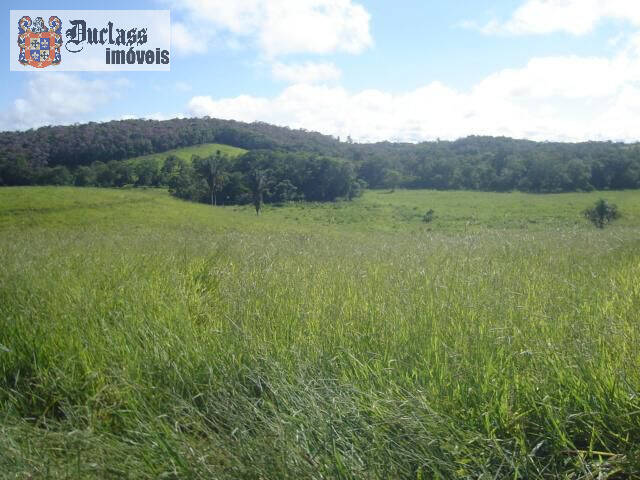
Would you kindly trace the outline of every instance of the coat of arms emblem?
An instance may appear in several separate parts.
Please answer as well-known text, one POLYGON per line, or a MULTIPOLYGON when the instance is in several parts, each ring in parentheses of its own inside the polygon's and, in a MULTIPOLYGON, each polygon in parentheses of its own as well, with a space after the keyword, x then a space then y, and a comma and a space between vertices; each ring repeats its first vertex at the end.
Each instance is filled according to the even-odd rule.
POLYGON ((61 54, 60 49, 63 43, 62 36, 62 21, 56 16, 51 16, 48 22, 49 28, 46 27, 42 17, 37 17, 33 23, 29 16, 23 16, 18 23, 18 45, 20 49, 19 58, 19 62, 25 66, 29 65, 36 68, 43 68, 53 65, 57 65, 61 63, 61 54))

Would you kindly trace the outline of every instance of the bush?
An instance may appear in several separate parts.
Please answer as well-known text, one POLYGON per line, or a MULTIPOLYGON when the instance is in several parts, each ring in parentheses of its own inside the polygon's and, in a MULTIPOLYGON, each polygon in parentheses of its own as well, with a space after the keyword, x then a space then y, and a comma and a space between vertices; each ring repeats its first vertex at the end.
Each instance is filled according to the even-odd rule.
POLYGON ((595 203, 594 207, 586 209, 584 212, 584 216, 594 224, 598 228, 604 228, 604 226, 620 216, 616 205, 608 203, 605 199, 600 199, 595 203))

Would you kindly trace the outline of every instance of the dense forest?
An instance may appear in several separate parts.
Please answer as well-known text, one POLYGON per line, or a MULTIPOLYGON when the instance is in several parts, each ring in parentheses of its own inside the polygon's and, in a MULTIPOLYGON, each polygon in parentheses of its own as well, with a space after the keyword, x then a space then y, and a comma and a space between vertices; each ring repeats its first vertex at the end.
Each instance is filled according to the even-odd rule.
POLYGON ((147 120, 129 120, 68 126, 44 127, 34 130, 0 133, 0 185, 45 184, 116 187, 128 185, 145 186, 168 186, 178 196, 192 200, 215 203, 246 203, 259 197, 268 202, 299 200, 325 201, 357 196, 362 188, 419 188, 499 191, 556 192, 640 188, 640 145, 608 142, 558 143, 475 136, 453 141, 438 141, 415 144, 382 142, 373 144, 359 144, 314 132, 278 127, 260 122, 248 123, 207 118, 159 121, 147 120), (236 159, 220 154, 187 162, 168 155, 164 162, 122 162, 130 158, 193 145, 214 142, 245 148, 250 152, 236 159))

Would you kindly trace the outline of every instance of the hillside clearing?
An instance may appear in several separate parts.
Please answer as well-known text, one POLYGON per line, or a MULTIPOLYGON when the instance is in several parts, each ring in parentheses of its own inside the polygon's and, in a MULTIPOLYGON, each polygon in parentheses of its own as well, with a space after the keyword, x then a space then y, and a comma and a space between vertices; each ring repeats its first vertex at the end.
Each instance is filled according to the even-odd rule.
POLYGON ((231 157, 237 157, 247 152, 247 150, 233 146, 216 143, 206 143, 192 146, 174 149, 163 152, 130 158, 127 162, 137 163, 143 160, 152 159, 161 164, 168 157, 172 155, 189 162, 194 154, 203 157, 213 155, 218 151, 231 157))

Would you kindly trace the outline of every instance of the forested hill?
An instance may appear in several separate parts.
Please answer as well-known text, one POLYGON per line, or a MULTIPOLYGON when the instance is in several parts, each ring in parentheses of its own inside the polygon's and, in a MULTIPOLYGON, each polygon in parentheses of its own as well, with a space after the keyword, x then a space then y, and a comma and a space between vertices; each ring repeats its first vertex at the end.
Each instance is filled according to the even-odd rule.
POLYGON ((319 153, 337 153, 340 149, 340 142, 332 137, 317 133, 274 126, 264 123, 247 123, 207 118, 190 118, 159 121, 138 119, 64 126, 45 127, 21 132, 0 132, 0 147, 2 154, 12 158, 25 157, 32 166, 59 165, 70 167, 90 164, 95 161, 107 162, 113 160, 120 160, 205 143, 220 143, 247 149, 285 149, 302 150, 319 153))
MULTIPOLYGON (((246 175, 257 161, 263 173, 277 172, 278 182, 287 181, 299 190, 311 178, 299 176, 314 171, 322 173, 328 165, 336 167, 329 182, 338 181, 338 175, 348 175, 350 182, 359 180, 372 188, 419 188, 549 192, 640 188, 640 145, 607 142, 557 143, 474 136, 454 141, 438 141, 415 144, 382 142, 373 144, 357 144, 318 133, 275 126, 259 122, 251 123, 205 118, 163 120, 128 120, 68 126, 47 127, 21 132, 0 132, 0 185, 62 183, 84 184, 77 175, 80 169, 89 166, 99 174, 107 163, 112 171, 120 167, 117 162, 134 157, 205 143, 219 143, 251 150, 248 158, 237 158, 227 166, 231 172, 246 175)), ((94 183, 103 186, 117 186, 129 182, 140 185, 140 176, 133 173, 116 180, 94 183)))

